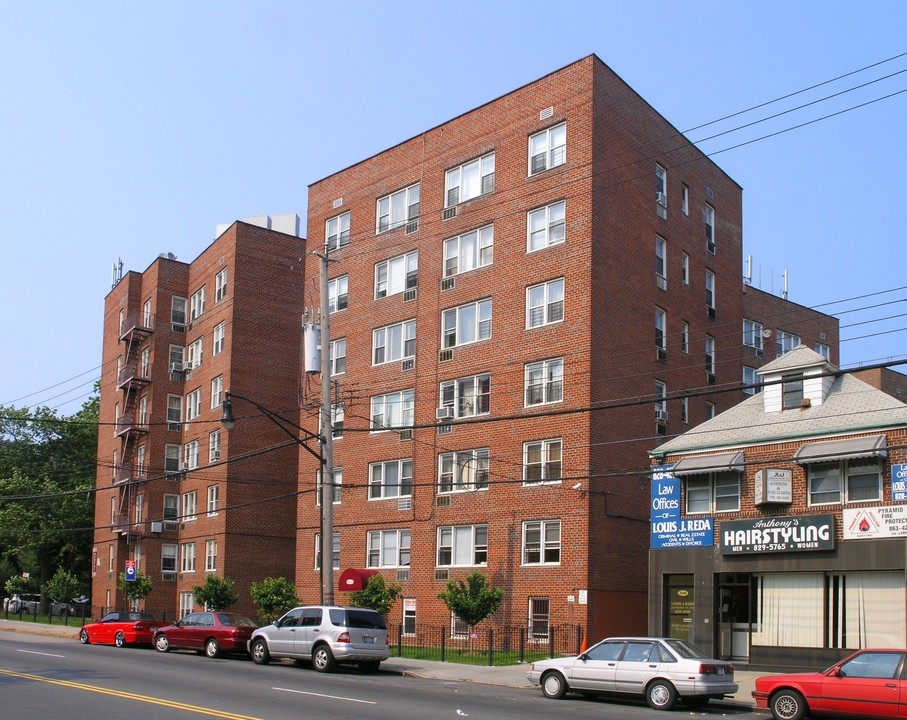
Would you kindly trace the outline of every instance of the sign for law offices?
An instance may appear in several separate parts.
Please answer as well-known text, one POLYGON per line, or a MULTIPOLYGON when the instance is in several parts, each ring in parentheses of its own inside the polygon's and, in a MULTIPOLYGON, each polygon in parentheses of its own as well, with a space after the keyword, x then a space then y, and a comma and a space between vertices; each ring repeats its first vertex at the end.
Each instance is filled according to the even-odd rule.
POLYGON ((893 464, 891 467, 892 491, 892 502, 907 502, 907 464, 893 464))
POLYGON ((663 548, 712 546, 714 542, 714 519, 709 517, 681 519, 681 481, 670 472, 674 465, 653 466, 651 493, 650 518, 650 548, 663 548))

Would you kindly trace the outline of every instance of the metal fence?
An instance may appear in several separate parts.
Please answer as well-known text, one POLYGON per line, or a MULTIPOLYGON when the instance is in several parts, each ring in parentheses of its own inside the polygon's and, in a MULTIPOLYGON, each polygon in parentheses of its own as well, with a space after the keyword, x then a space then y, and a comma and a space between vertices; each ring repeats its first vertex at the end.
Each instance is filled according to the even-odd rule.
POLYGON ((522 663, 562 655, 578 654, 583 638, 583 628, 579 625, 548 625, 547 633, 539 632, 539 628, 522 626, 487 626, 483 625, 461 632, 455 632, 449 627, 434 627, 418 625, 410 628, 403 625, 389 627, 389 643, 392 655, 397 657, 492 666, 522 663))

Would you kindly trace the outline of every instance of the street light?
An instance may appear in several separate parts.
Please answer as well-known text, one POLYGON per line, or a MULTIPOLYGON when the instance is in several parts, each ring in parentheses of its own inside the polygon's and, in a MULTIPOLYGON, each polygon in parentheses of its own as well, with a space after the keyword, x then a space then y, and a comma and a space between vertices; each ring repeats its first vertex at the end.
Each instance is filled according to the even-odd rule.
POLYGON ((233 413, 231 398, 248 402, 309 453, 318 459, 321 473, 320 489, 322 502, 321 523, 321 603, 331 605, 333 601, 333 473, 326 470, 325 448, 329 445, 324 434, 316 434, 272 411, 251 399, 235 393, 225 392, 223 401, 221 422, 225 429, 232 430, 237 423, 233 413), (308 445, 308 441, 318 441, 317 450, 308 445))

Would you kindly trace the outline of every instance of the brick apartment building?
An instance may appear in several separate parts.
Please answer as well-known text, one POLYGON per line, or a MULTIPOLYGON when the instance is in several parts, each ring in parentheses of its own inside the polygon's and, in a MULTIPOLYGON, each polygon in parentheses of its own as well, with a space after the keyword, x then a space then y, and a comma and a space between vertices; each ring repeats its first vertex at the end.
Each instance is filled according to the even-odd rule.
POLYGON ((207 573, 232 578, 241 597, 237 610, 253 613, 248 586, 269 575, 293 577, 295 566, 295 494, 298 474, 297 444, 251 406, 235 403, 237 417, 245 416, 241 430, 228 433, 220 425, 222 393, 230 390, 297 419, 305 241, 298 237, 298 218, 294 215, 233 223, 190 264, 162 254, 143 273, 129 272, 114 286, 105 301, 95 532, 92 568, 92 599, 94 612, 125 605, 116 585, 129 560, 154 581, 145 607, 172 619, 194 609, 193 586, 204 584, 207 573))
MULTIPOLYGON (((761 365, 803 341, 837 361, 838 321, 742 284, 742 190, 595 56, 590 56, 309 186, 307 242, 329 252, 330 339, 334 388, 334 562, 336 569, 373 569, 402 587, 404 600, 392 609, 392 623, 458 626, 437 596, 448 582, 477 570, 507 593, 496 622, 529 626, 531 637, 544 638, 550 625, 581 624, 593 636, 647 630, 649 486, 645 452, 660 440, 686 431, 746 398, 740 384, 761 365)), ((319 506, 310 491, 317 462, 301 451, 296 579, 303 600, 318 600, 319 506)), ((318 259, 308 259, 306 306, 318 306, 318 259)))

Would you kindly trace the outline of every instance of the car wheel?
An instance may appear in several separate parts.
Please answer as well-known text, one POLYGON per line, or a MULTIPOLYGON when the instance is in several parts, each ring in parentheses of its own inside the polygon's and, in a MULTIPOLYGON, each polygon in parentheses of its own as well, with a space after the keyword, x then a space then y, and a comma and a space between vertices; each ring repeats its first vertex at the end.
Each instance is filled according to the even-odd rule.
POLYGON ((270 655, 266 641, 262 638, 258 638, 251 643, 250 652, 252 659, 255 664, 265 665, 270 662, 270 655))
POLYGON ((210 658, 216 658, 219 654, 219 646, 217 640, 213 638, 209 638, 205 644, 205 655, 210 658))
POLYGON ((646 700, 651 708, 657 710, 669 710, 674 704, 677 698, 677 692, 673 685, 667 681, 662 679, 658 679, 651 682, 646 689, 646 700))
POLYGON ((566 693, 568 688, 566 680, 562 674, 552 671, 544 675, 541 680, 541 688, 544 695, 549 698, 556 699, 562 698, 566 693))
POLYGON ((329 647, 324 644, 320 644, 315 649, 312 656, 313 665, 316 671, 324 673, 330 672, 334 669, 335 665, 334 657, 329 647))
POLYGON ((154 642, 155 649, 160 652, 164 653, 168 652, 170 648, 168 639, 165 635, 161 634, 155 637, 154 642))
POLYGON ((807 712, 806 702, 803 696, 798 692, 794 690, 785 689, 777 692, 770 697, 769 708, 775 720, 801 720, 807 712))
POLYGON ((686 707, 691 710, 699 710, 708 704, 710 698, 694 696, 692 697, 683 697, 682 700, 686 707))
POLYGON ((380 661, 366 661, 358 663, 359 670, 364 673, 374 673, 378 671, 380 666, 380 661))
POLYGON ((126 645, 126 640, 124 634, 121 632, 117 632, 115 636, 115 643, 116 647, 121 648, 126 645))
POLYGON ((90 640, 89 635, 87 630, 83 628, 80 632, 79 639, 82 644, 89 644, 90 640))

